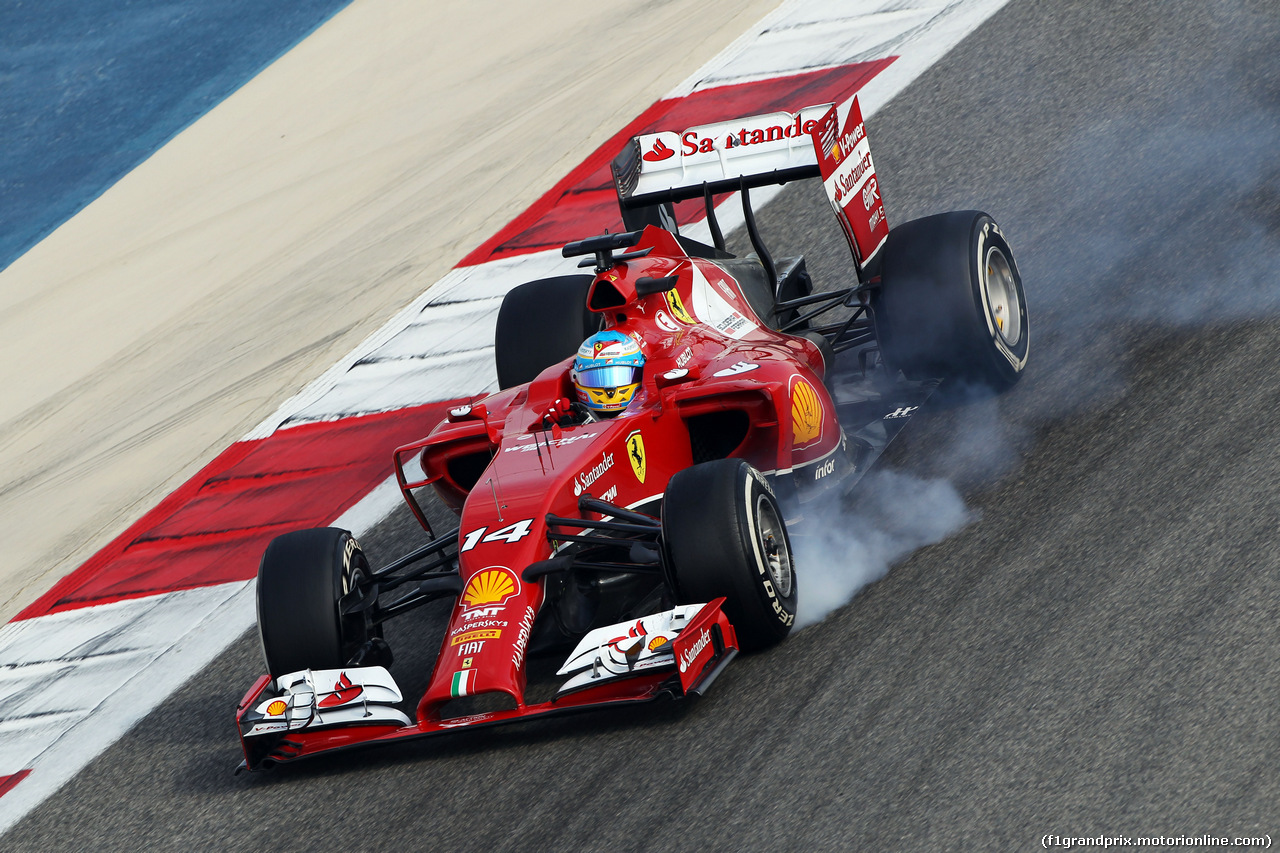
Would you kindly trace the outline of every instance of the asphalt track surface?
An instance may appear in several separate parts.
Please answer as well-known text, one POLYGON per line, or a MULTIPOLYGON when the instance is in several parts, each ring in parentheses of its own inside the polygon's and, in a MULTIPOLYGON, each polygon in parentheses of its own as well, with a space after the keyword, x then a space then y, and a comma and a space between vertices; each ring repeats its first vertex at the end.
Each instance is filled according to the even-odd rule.
MULTIPOLYGON (((1280 396, 1273 369, 1280 335, 1280 9, 1273 2, 1127 4, 1014 0, 878 114, 869 130, 892 223, 944 209, 983 207, 1000 219, 1020 260, 1032 313, 1032 362, 1025 380, 1001 401, 933 412, 914 423, 890 454, 890 466, 955 483, 979 518, 943 543, 918 551, 829 617, 770 652, 738 660, 702 700, 468 734, 238 778, 232 707, 260 668, 255 636, 247 635, 1 840, 7 850, 90 849, 876 849, 1031 849, 1043 835, 1276 835, 1280 828, 1280 717, 1275 700, 1280 681, 1280 396)), ((759 217, 776 255, 803 248, 820 283, 835 286, 845 251, 816 192, 793 188, 759 217)), ((389 630, 405 692, 421 690, 438 630, 438 611, 389 630)), ((364 541, 376 563, 418 541, 396 515, 364 541)))

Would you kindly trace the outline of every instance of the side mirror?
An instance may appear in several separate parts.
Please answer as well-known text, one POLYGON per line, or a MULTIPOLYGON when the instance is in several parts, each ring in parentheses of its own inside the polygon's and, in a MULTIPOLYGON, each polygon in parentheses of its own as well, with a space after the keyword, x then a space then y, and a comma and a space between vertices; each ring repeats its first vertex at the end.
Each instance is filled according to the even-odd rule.
POLYGON ((672 290, 677 284, 678 276, 673 275, 660 278, 654 278, 646 276, 638 278, 635 283, 635 289, 638 296, 645 296, 672 290))

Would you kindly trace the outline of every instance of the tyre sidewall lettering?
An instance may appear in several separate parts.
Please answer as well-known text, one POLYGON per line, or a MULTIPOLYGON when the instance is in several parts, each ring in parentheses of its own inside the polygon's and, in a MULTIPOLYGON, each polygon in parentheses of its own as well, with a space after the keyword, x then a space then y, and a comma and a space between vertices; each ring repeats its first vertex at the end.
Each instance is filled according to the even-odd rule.
POLYGON ((792 613, 788 612, 777 595, 770 579, 766 576, 763 580, 763 586, 767 594, 773 611, 782 625, 788 626, 793 625, 795 616, 792 613))
POLYGON ((1026 365, 1029 348, 1029 328, 1026 322, 1025 298, 1019 285, 1019 311, 1022 321, 1022 339, 1018 345, 1021 355, 1008 346, 995 325, 985 282, 987 252, 993 246, 1000 250, 1009 264, 1016 283, 1020 285, 1021 279, 1010 249, 997 224, 988 217, 982 217, 974 254, 970 261, 974 264, 973 275, 973 285, 982 321, 995 350, 1015 372, 1020 373, 1026 365))
POLYGON ((347 534, 342 545, 343 549, 342 560, 341 587, 340 593, 344 595, 350 592, 353 587, 352 581, 355 575, 352 559, 355 553, 359 551, 359 546, 355 538, 347 534))
MULTIPOLYGON (((341 539, 342 557, 342 569, 337 585, 334 606, 337 607, 339 599, 355 590, 359 585, 361 576, 367 576, 368 564, 356 539, 348 533, 341 539)), ((338 617, 344 646, 355 646, 371 638, 382 636, 381 626, 373 626, 368 620, 367 613, 355 616, 344 616, 339 613, 338 617)))
POLYGON ((767 481, 753 469, 748 469, 748 475, 745 479, 746 533, 752 545, 752 551, 759 578, 760 586, 774 615, 782 625, 790 627, 794 622, 795 615, 786 608, 777 593, 768 574, 766 561, 762 552, 756 517, 756 494, 753 484, 763 489, 772 498, 774 493, 767 481))

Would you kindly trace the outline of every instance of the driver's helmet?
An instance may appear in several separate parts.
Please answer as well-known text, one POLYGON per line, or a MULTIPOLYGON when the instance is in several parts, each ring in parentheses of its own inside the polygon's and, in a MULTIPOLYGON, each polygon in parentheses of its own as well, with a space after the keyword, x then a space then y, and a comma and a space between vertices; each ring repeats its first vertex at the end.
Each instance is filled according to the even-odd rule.
POLYGON ((602 331, 591 336, 581 346, 574 361, 571 376, 581 403, 594 413, 615 414, 625 409, 632 399, 640 383, 645 358, 638 344, 631 338, 617 331, 602 331))

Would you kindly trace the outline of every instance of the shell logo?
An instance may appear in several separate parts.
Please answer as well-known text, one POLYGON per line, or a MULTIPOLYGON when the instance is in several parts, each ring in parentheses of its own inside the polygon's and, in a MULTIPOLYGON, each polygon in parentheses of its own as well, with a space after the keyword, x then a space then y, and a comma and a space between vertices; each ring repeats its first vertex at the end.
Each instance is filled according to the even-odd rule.
POLYGON ((470 579, 463 593, 462 598, 468 608, 494 604, 503 604, 507 598, 519 591, 519 582, 513 572, 506 567, 496 566, 487 568, 479 572, 470 579))
POLYGON ((795 376, 791 390, 791 405, 793 440, 793 447, 802 448, 814 443, 821 438, 823 418, 823 408, 821 400, 814 388, 804 379, 795 376))
POLYGON ((288 707, 286 702, 282 700, 275 700, 269 704, 266 710, 266 713, 271 716, 278 716, 284 714, 288 707))
POLYGON ((655 651, 668 642, 668 638, 662 635, 655 635, 649 642, 647 647, 650 652, 655 651))

